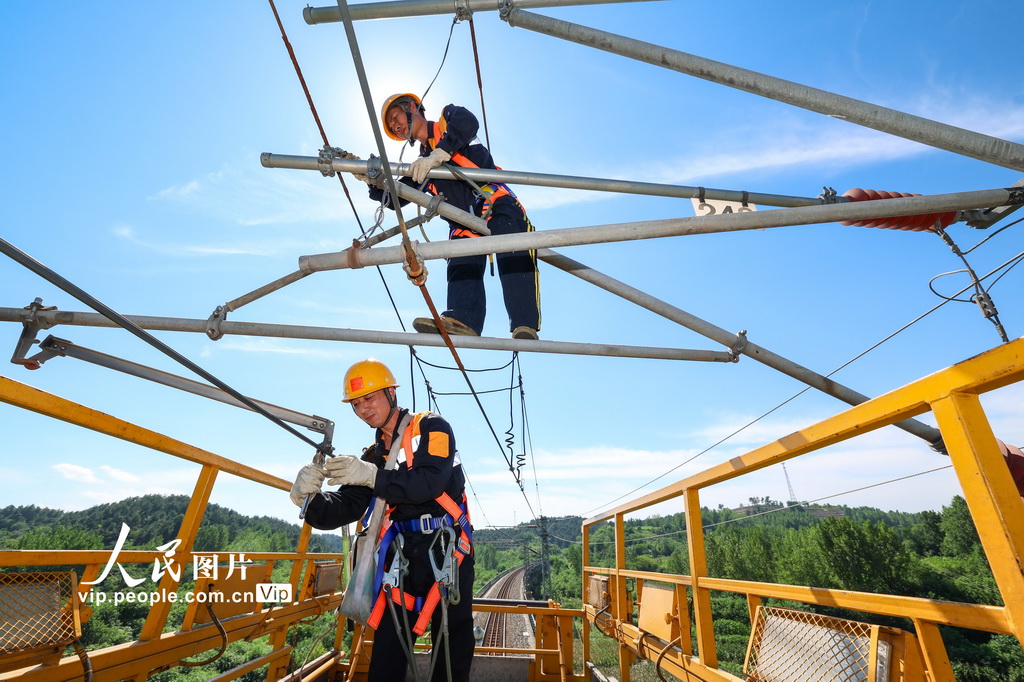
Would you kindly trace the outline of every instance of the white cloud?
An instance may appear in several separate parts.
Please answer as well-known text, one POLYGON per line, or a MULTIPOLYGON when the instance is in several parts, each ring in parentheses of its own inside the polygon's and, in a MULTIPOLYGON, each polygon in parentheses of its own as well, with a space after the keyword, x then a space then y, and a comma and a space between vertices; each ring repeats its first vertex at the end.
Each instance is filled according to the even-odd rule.
POLYGON ((291 343, 269 339, 261 339, 251 338, 239 339, 232 337, 226 337, 217 343, 216 347, 225 350, 252 353, 287 355, 298 355, 308 357, 327 359, 343 359, 351 357, 351 351, 345 350, 331 350, 320 347, 311 347, 299 346, 291 343))
MULTIPOLYGON (((229 223, 246 226, 326 222, 350 219, 350 209, 337 179, 324 177, 318 172, 300 170, 255 168, 247 162, 244 166, 231 166, 159 191, 149 199, 156 201, 170 203, 193 212, 215 217, 229 223)), ((357 187, 351 187, 352 181, 346 180, 351 189, 361 194, 365 191, 361 183, 356 182, 357 187)))
POLYGON ((104 471, 109 477, 117 481, 128 483, 136 483, 140 480, 138 476, 129 472, 106 465, 101 465, 100 469, 104 471))
POLYGON ((169 242, 158 242, 141 238, 133 227, 120 225, 112 228, 111 232, 115 236, 145 249, 167 255, 184 257, 205 256, 240 255, 270 257, 318 252, 332 252, 342 248, 340 241, 319 239, 300 240, 289 237, 285 238, 249 239, 228 244, 185 244, 169 242))
POLYGON ((69 480, 86 483, 97 483, 98 481, 94 473, 91 469, 74 464, 68 463, 57 463, 50 467, 69 480))

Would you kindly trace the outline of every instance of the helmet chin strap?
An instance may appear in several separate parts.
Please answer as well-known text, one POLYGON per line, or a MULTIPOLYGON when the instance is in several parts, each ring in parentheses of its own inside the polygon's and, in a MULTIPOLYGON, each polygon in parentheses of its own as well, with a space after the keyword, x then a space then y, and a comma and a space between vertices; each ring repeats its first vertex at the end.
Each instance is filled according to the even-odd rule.
POLYGON ((407 117, 406 140, 410 146, 413 146, 415 141, 413 137, 412 126, 413 128, 413 124, 412 107, 403 107, 407 117))
MULTIPOLYGON (((383 430, 383 429, 389 422, 398 410, 397 400, 394 394, 394 389, 385 388, 384 390, 390 409, 388 414, 381 424, 375 427, 383 430)), ((392 434, 393 439, 395 434, 392 434)))

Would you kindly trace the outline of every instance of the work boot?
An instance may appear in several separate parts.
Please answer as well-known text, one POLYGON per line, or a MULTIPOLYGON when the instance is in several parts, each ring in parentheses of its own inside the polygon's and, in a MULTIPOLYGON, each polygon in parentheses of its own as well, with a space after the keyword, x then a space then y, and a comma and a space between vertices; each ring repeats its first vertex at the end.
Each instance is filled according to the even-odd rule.
MULTIPOLYGON (((451 317, 441 316, 442 321, 445 329, 449 335, 480 336, 473 329, 461 322, 451 317)), ((413 328, 418 332, 440 334, 437 325, 433 318, 416 318, 413 322, 413 328)))
POLYGON ((535 340, 539 339, 537 330, 526 326, 517 326, 512 333, 512 338, 517 339, 524 339, 535 340))

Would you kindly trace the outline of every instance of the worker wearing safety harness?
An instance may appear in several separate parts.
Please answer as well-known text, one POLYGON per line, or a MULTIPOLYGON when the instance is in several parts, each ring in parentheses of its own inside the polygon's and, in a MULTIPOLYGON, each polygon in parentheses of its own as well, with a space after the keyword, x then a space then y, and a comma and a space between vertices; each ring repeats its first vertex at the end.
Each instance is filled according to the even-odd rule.
MULTIPOLYGON (((527 232, 533 229, 522 206, 510 188, 500 183, 479 184, 458 176, 458 168, 497 168, 488 149, 476 137, 479 126, 477 118, 467 109, 451 104, 445 107, 438 122, 427 120, 420 98, 411 93, 391 95, 383 104, 381 112, 384 131, 394 140, 420 143, 420 157, 412 163, 412 177, 401 180, 412 187, 419 187, 427 180, 425 191, 443 196, 446 203, 486 219, 491 233, 497 235, 527 232), (428 178, 426 174, 443 163, 455 167, 456 179, 428 178)), ((509 330, 514 338, 536 339, 540 324, 539 283, 535 251, 518 251, 495 254, 509 322, 509 330)), ((484 325, 486 304, 483 278, 487 259, 485 255, 452 257, 447 264, 448 293, 447 308, 441 315, 448 334, 480 335, 484 325)), ((479 235, 449 220, 449 239, 471 238, 479 235)), ((433 318, 417 318, 412 325, 418 332, 439 333, 433 318)), ((389 198, 383 190, 370 185, 370 198, 389 204, 389 198)))
POLYGON ((369 358, 353 365, 345 375, 343 402, 349 403, 358 417, 376 430, 374 444, 359 457, 345 455, 329 458, 322 469, 310 464, 299 471, 290 498, 300 507, 310 494, 304 520, 316 529, 331 530, 368 516, 378 497, 386 508, 376 547, 371 543, 364 546, 378 555, 374 589, 369 595, 373 605, 367 624, 375 630, 369 672, 369 682, 404 680, 415 639, 430 627, 433 644, 432 681, 469 681, 474 648, 472 608, 474 562, 471 542, 472 534, 465 494, 465 479, 451 427, 440 415, 428 412, 412 414, 396 403, 397 382, 387 365, 369 358), (325 477, 330 485, 341 485, 336 491, 320 492, 325 477))

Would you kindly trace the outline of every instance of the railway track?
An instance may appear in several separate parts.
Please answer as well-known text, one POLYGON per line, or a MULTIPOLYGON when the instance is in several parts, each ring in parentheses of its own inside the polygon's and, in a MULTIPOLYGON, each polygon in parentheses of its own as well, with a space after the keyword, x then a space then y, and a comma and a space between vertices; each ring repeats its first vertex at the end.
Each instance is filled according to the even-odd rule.
MULTIPOLYGON (((481 644, 485 647, 510 647, 521 646, 518 642, 519 632, 509 621, 511 614, 515 620, 515 614, 495 612, 488 614, 484 628, 484 636, 481 644)), ((483 596, 488 598, 513 600, 521 598, 525 566, 521 566, 511 570, 497 581, 483 596)))

